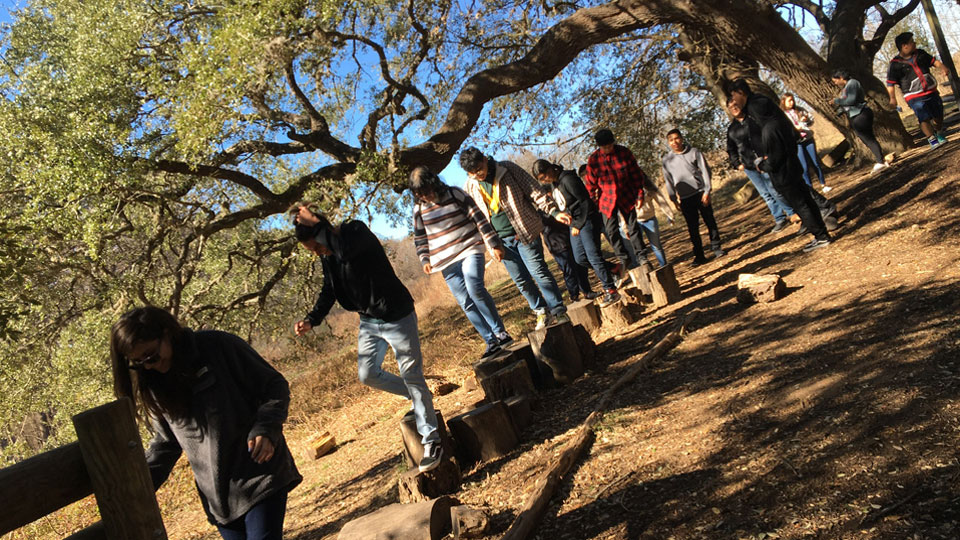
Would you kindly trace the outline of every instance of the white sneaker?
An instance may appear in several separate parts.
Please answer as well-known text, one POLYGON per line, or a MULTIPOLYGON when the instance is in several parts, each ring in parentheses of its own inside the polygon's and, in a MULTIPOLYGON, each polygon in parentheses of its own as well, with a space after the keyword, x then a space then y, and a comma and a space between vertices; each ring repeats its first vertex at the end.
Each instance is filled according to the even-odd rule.
POLYGON ((886 163, 879 163, 875 164, 871 172, 875 173, 884 169, 889 168, 889 165, 886 163))
POLYGON ((824 185, 823 187, 822 185, 822 190, 825 194, 826 193, 830 192, 833 188, 830 186, 824 185))
POLYGON ((537 313, 536 323, 535 330, 539 330, 545 328, 548 324, 550 319, 550 315, 546 311, 542 311, 537 313))

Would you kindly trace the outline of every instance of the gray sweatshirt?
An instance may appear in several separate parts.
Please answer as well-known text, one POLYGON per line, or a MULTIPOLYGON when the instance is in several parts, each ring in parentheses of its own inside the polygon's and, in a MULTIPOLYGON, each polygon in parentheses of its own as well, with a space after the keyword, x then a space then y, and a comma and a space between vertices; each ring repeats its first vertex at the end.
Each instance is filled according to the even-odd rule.
POLYGON ((677 153, 672 150, 662 158, 662 171, 668 196, 672 199, 684 199, 704 193, 711 193, 711 172, 707 163, 701 152, 695 148, 687 145, 682 153, 677 153))
POLYGON ((286 418, 290 398, 288 385, 284 377, 264 360, 241 338, 225 332, 185 330, 177 351, 196 374, 188 417, 182 419, 167 417, 152 419, 154 435, 146 452, 147 463, 156 489, 164 482, 182 453, 186 454, 193 472, 204 509, 211 523, 225 525, 243 516, 257 503, 274 494, 290 490, 302 480, 282 434, 282 424, 286 418), (264 464, 256 464, 248 453, 247 440, 259 435, 267 436, 275 446, 274 456, 264 464))

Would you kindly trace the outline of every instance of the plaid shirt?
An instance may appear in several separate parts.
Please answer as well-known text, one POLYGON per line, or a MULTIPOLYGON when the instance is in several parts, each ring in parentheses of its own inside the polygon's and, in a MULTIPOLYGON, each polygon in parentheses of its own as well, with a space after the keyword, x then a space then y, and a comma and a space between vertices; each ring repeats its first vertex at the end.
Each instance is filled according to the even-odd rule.
MULTIPOLYGON (((555 217, 559 212, 550 195, 524 170, 514 163, 507 161, 497 162, 489 159, 488 166, 495 166, 495 178, 499 182, 500 206, 515 229, 517 238, 525 244, 538 240, 543 228, 543 222, 537 210, 555 217)), ((484 199, 479 182, 468 176, 464 189, 475 201, 483 214, 489 220, 489 209, 484 199)))
POLYGON ((646 177, 630 150, 620 145, 614 145, 613 152, 609 155, 598 149, 589 157, 584 181, 592 199, 598 200, 599 211, 609 219, 617 209, 624 213, 632 212, 643 193, 643 184, 646 177))

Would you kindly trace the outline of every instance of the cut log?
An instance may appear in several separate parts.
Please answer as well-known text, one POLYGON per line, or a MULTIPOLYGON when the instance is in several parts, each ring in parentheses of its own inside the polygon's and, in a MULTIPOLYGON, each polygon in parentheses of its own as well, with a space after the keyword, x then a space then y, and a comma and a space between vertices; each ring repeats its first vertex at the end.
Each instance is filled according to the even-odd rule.
POLYGON ((738 283, 737 300, 741 303, 749 303, 772 302, 781 298, 785 295, 786 289, 785 284, 778 274, 761 275, 749 274, 740 274, 738 278, 738 283))
POLYGON ((633 285, 633 286, 641 290, 645 294, 652 294, 651 284, 649 274, 653 271, 651 267, 648 263, 644 263, 628 271, 633 285))
POLYGON ((844 161, 845 156, 850 148, 850 143, 844 138, 837 146, 821 158, 821 162, 828 167, 832 168, 844 161))
POLYGON ((741 204, 745 203, 757 196, 757 192, 755 188, 751 182, 747 181, 743 186, 734 193, 733 197, 735 201, 741 204))
MULTIPOLYGON (((409 467, 414 467, 418 466, 424 451, 422 443, 422 437, 417 430, 415 417, 412 409, 402 417, 399 424, 404 448, 404 454, 409 467)), ((438 428, 445 455, 449 456, 454 454, 453 444, 445 426, 441 412, 436 409, 438 428)))
POLYGON ((457 458, 462 466, 482 460, 487 461, 501 457, 517 446, 519 438, 505 402, 497 401, 451 418, 447 424, 456 442, 457 458))
POLYGON ((478 383, 474 374, 468 374, 464 379, 461 386, 464 390, 468 392, 472 392, 478 389, 479 387, 478 383))
POLYGON ((554 380, 562 384, 569 384, 584 374, 583 363, 574 333, 573 326, 570 322, 559 323, 528 333, 528 340, 535 356, 542 368, 546 365, 554 380))
POLYGON ((651 293, 644 293, 640 288, 633 286, 623 287, 618 291, 623 299, 626 303, 643 304, 652 302, 651 293))
POLYGON ((532 421, 532 412, 533 398, 529 396, 514 396, 503 401, 507 407, 514 425, 518 433, 522 432, 532 421))
POLYGON ((599 307, 593 300, 584 299, 570 304, 567 312, 572 324, 583 326, 589 333, 600 327, 601 323, 599 307))
POLYGON ((514 396, 535 395, 536 393, 526 362, 519 360, 494 373, 478 378, 487 400, 491 402, 514 396))
POLYGON ((619 331, 633 324, 636 320, 633 313, 629 308, 627 304, 621 301, 610 304, 601 308, 601 313, 604 321, 604 325, 619 331))
POLYGON ((672 264, 668 264, 659 268, 649 275, 653 292, 653 296, 654 304, 658 307, 662 307, 680 300, 682 296, 679 284, 677 281, 672 264))
POLYGON ((323 432, 310 438, 307 443, 307 448, 305 452, 305 457, 310 460, 316 460, 333 450, 336 446, 336 441, 333 435, 328 432, 323 432))
POLYGON ((447 496, 428 501, 412 504, 392 504, 349 522, 342 528, 338 536, 338 540, 374 540, 393 539, 416 540, 439 540, 451 532, 450 507, 459 505, 459 501, 452 497, 447 496))
POLYGON ((585 370, 591 369, 595 366, 596 354, 596 345, 590 333, 581 325, 573 325, 574 335, 580 354, 582 364, 585 370))
POLYGON ((488 513, 484 510, 470 507, 465 505, 453 506, 450 511, 451 513, 451 520, 452 532, 454 540, 474 538, 486 536, 489 519, 488 513))
POLYGON ((454 493, 459 490, 461 482, 461 472, 452 454, 445 454, 436 469, 421 473, 416 467, 400 475, 398 485, 399 499, 401 503, 415 503, 429 500, 440 496, 454 493))

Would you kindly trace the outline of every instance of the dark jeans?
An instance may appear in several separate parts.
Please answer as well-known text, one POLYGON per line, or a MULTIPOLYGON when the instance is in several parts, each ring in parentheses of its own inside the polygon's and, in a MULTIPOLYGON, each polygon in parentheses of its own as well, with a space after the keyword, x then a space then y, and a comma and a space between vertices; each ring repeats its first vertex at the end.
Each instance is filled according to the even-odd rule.
POLYGON ((786 178, 780 174, 770 174, 774 187, 794 210, 800 218, 802 223, 817 240, 829 240, 830 238, 823 220, 819 206, 811 194, 814 190, 805 184, 802 176, 798 175, 793 178, 786 178))
POLYGON ((582 293, 592 292, 587 268, 578 263, 571 244, 569 227, 551 219, 544 219, 544 226, 543 237, 548 249, 556 261, 562 272, 565 284, 571 299, 576 298, 582 293))
POLYGON ((884 157, 879 144, 874 136, 873 127, 874 116, 872 110, 865 107, 861 113, 851 118, 851 125, 858 136, 871 151, 874 155, 877 163, 884 163, 884 157))
POLYGON ((680 207, 685 219, 696 259, 701 260, 705 258, 699 230, 699 218, 702 217, 704 223, 707 227, 712 249, 716 251, 721 249, 720 236, 711 206, 702 205, 702 193, 698 191, 696 195, 680 200, 680 207))
POLYGON ((241 518, 226 525, 218 525, 218 529, 222 538, 226 540, 282 540, 283 523, 285 516, 285 510, 287 499, 287 491, 282 491, 261 501, 254 506, 241 518))
POLYGON ((607 266, 607 262, 603 257, 600 247, 600 236, 603 225, 600 214, 595 214, 586 221, 577 236, 570 236, 573 252, 579 265, 584 266, 588 265, 592 267, 603 287, 607 291, 616 289, 615 282, 607 266))
POLYGON ((646 260, 646 246, 643 240, 641 228, 637 220, 636 212, 632 210, 623 214, 630 243, 636 255, 636 258, 631 257, 620 231, 620 222, 619 218, 622 213, 619 209, 615 209, 610 217, 603 216, 605 232, 616 255, 626 268, 633 268, 646 260))

